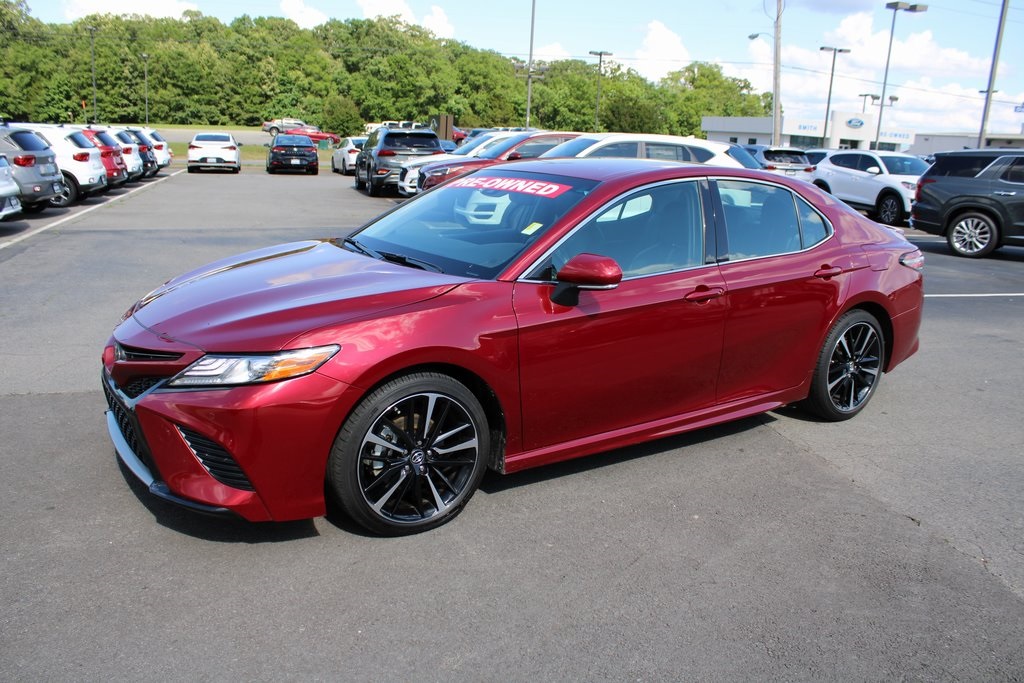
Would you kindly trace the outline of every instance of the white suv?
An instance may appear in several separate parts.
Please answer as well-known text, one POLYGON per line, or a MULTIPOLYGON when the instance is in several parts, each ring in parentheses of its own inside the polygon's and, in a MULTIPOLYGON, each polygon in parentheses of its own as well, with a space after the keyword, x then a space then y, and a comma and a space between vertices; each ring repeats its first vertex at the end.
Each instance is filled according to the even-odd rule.
POLYGON ((156 159, 158 172, 162 169, 166 168, 170 165, 173 158, 173 154, 168 143, 159 132, 152 128, 146 127, 129 127, 128 130, 141 132, 154 143, 151 148, 156 159))
POLYGON ((614 133, 595 133, 582 135, 558 145, 542 154, 540 158, 569 157, 611 157, 644 158, 672 161, 692 162, 731 167, 741 167, 757 169, 762 167, 748 152, 738 145, 696 138, 692 136, 678 136, 655 134, 614 133))
POLYGON ((867 212, 880 223, 896 226, 901 225, 909 214, 916 190, 919 177, 927 170, 928 164, 916 156, 895 152, 860 150, 837 150, 813 149, 806 152, 814 167, 806 179, 851 206, 867 212))
POLYGON ((34 131, 48 143, 56 155, 56 162, 63 175, 64 181, 64 190, 50 199, 50 205, 58 207, 64 207, 90 195, 108 190, 106 172, 102 162, 100 150, 77 127, 51 124, 21 123, 17 125, 34 131))

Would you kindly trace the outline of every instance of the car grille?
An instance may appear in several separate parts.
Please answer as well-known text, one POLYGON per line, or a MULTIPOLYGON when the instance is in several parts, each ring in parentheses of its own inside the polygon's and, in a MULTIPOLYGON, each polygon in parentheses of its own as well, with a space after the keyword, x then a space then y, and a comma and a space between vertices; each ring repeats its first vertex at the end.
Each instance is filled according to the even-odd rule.
POLYGON ((127 385, 119 388, 130 398, 135 398, 165 379, 164 377, 141 377, 134 380, 127 385))
POLYGON ((196 457, 213 478, 225 485, 247 491, 254 491, 253 487, 239 465, 225 448, 211 439, 179 425, 177 428, 187 444, 196 457))
POLYGON ((119 429, 132 451, 149 470, 154 477, 158 477, 158 471, 153 462, 147 445, 144 440, 134 412, 127 407, 110 387, 107 381, 103 381, 103 386, 105 397, 109 408, 114 417, 119 429))

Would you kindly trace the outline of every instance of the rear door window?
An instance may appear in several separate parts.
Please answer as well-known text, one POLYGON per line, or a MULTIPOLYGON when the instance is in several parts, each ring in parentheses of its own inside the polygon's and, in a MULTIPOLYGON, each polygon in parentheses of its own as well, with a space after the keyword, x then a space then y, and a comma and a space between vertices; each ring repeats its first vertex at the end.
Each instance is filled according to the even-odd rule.
POLYGON ((24 151, 45 151, 49 146, 45 139, 33 131, 23 131, 12 132, 9 137, 24 151))
POLYGON ((83 149, 91 149, 96 147, 82 132, 75 132, 67 136, 68 140, 77 147, 83 149))
POLYGON ((635 158, 639 158, 639 143, 635 142, 621 142, 609 144, 594 151, 587 156, 595 157, 635 158))
POLYGON ((681 145, 677 145, 661 143, 645 143, 645 152, 646 158, 670 161, 691 161, 691 155, 688 149, 681 145))
POLYGON ((954 156, 938 157, 935 163, 927 174, 931 176, 975 177, 981 173, 984 169, 992 163, 993 157, 989 155, 958 155, 954 156))

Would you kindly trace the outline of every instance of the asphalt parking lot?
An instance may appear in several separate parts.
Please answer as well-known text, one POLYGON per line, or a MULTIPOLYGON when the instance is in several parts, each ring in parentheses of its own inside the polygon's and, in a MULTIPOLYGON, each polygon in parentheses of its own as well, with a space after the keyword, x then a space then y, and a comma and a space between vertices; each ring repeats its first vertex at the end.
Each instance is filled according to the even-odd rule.
POLYGON ((4 561, 0 577, 0 680, 503 680, 1024 680, 1024 393, 1024 249, 1005 249, 980 262, 954 258, 939 239, 911 233, 926 255, 926 309, 920 352, 885 379, 869 407, 853 421, 825 425, 789 408, 737 423, 506 477, 490 474, 461 517, 435 531, 399 539, 369 538, 339 519, 258 525, 197 516, 151 499, 118 465, 104 427, 99 354, 112 327, 132 302, 169 277, 223 256, 293 239, 343 235, 397 202, 397 197, 369 198, 338 174, 268 176, 252 164, 238 174, 185 174, 180 159, 170 173, 73 207, 0 223, 0 434, 0 539, 4 561))

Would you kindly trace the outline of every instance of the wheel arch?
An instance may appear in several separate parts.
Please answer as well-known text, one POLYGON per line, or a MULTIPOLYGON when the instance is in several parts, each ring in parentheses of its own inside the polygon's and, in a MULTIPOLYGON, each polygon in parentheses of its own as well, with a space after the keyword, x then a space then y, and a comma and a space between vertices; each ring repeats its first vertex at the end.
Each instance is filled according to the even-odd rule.
POLYGON ((872 315, 882 328, 884 343, 885 361, 883 365, 884 372, 890 371, 893 354, 894 342, 894 329, 891 316, 888 310, 882 304, 872 301, 861 301, 843 311, 841 315, 837 316, 837 320, 843 315, 855 310, 862 310, 872 315))
MULTIPOLYGON (((419 373, 435 373, 449 376, 467 387, 479 401, 487 418, 490 435, 491 452, 488 457, 487 468, 504 473, 507 428, 506 413, 497 394, 488 382, 480 375, 466 367, 451 363, 439 362, 425 362, 403 367, 377 379, 372 385, 367 386, 352 406, 356 406, 380 387, 401 377, 419 373)), ((340 433, 344 420, 337 426, 340 433)))
POLYGON ((812 184, 827 193, 831 194, 831 189, 827 182, 819 179, 815 179, 812 184))

